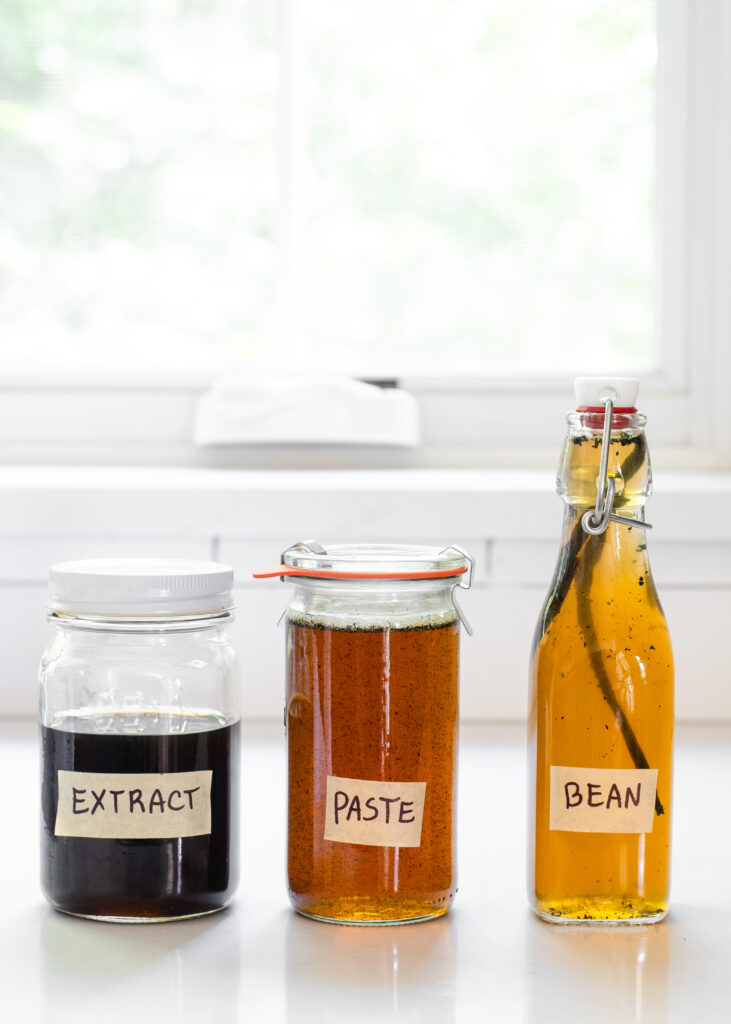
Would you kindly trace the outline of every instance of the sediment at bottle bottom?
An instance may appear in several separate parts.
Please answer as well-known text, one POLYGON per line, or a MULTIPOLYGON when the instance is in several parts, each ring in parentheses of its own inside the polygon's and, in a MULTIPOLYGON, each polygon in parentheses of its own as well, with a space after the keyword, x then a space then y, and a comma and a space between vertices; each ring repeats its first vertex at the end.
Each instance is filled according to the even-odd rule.
POLYGON ((607 897, 592 895, 583 897, 574 897, 554 900, 537 898, 532 905, 534 910, 542 919, 556 923, 571 923, 582 924, 593 923, 642 924, 653 923, 660 920, 666 915, 668 906, 666 901, 617 896, 607 897))
POLYGON ((430 899, 374 899, 370 896, 354 896, 331 898, 313 898, 290 892, 290 899, 294 908, 300 913, 320 920, 347 925, 379 925, 416 923, 442 916, 449 910, 454 898, 454 892, 436 894, 430 899))

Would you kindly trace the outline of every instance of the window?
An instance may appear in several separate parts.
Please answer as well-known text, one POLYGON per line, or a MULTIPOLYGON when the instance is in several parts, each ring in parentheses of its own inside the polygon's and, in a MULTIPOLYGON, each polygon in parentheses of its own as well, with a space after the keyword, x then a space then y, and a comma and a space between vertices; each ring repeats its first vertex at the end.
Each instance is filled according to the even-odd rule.
POLYGON ((273 205, 275 200, 277 59, 273 46, 273 5, 242 0, 130 0, 44 0, 30 5, 19 0, 0 12, 3 53, 1 258, 0 309, 1 350, 5 369, 60 368, 78 376, 123 368, 207 370, 257 351, 273 301, 273 205))
MULTIPOLYGON (((509 454, 544 434, 536 415, 564 410, 567 378, 576 372, 624 371, 643 374, 661 441, 697 453, 699 440, 712 434, 712 464, 719 463, 725 429, 715 384, 729 374, 723 339, 731 321, 724 289, 723 216, 728 216, 730 14, 722 0, 566 0, 548 5, 539 0, 374 0, 155 0, 121 5, 105 0, 9 5, 0 14, 0 145, 4 186, 0 196, 0 355, 7 389, 39 385, 180 387, 190 397, 217 373, 260 368, 325 368, 361 376, 399 378, 422 402, 427 446, 501 448, 509 454)), ((163 436, 179 436, 179 423, 163 416, 163 436)))
POLYGON ((395 5, 388 0, 315 2, 307 3, 306 59, 309 159, 304 247, 308 255, 305 351, 367 373, 371 359, 381 372, 430 370, 485 373, 566 370, 581 364, 648 369, 652 363, 655 16, 655 3, 647 0, 568 0, 548 5, 540 0, 413 0, 395 5))

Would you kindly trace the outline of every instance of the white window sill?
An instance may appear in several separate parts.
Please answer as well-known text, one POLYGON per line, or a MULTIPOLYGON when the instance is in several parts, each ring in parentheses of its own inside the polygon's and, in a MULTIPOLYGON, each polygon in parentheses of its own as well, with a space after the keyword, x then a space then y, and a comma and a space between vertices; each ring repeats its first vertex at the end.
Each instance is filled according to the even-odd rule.
MULTIPOLYGON (((0 466, 0 535, 18 537, 63 532, 79 536, 222 536, 289 541, 314 534, 328 538, 408 539, 459 542, 460 538, 557 539, 562 507, 555 493, 554 473, 546 470, 420 469, 290 470, 64 466, 0 466)), ((666 541, 731 541, 731 473, 656 472, 655 489, 648 506, 648 519, 658 525, 654 537, 666 541)))

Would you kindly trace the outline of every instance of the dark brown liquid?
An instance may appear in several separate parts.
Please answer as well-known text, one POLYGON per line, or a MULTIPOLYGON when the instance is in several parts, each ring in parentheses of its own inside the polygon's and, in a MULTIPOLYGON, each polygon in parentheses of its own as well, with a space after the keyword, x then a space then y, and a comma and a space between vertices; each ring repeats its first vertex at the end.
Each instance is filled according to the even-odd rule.
POLYGON ((288 859, 290 896, 294 906, 305 914, 336 921, 367 922, 404 921, 437 916, 447 911, 456 890, 454 859, 455 779, 458 714, 458 622, 405 629, 335 629, 289 621, 288 630, 287 724, 289 759, 289 836, 288 859), (420 847, 412 848, 358 845, 324 840, 326 776, 365 780, 427 783, 420 847))
POLYGON ((42 727, 42 886, 47 899, 60 910, 83 916, 154 919, 196 915, 222 908, 230 899, 238 882, 239 752, 239 722, 224 725, 214 716, 174 716, 172 731, 156 735, 151 722, 144 725, 145 715, 136 716, 144 732, 130 734, 122 720, 130 717, 121 714, 104 718, 107 731, 110 718, 121 720, 110 731, 98 732, 93 716, 64 723, 65 728, 42 727), (148 773, 212 770, 210 835, 170 839, 104 839, 54 836, 58 797, 58 769, 83 772, 148 773))

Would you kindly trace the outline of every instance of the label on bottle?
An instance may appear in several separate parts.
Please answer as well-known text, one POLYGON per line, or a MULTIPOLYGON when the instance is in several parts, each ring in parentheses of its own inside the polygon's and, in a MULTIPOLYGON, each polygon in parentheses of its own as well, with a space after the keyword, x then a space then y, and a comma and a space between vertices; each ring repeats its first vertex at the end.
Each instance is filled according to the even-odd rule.
POLYGON ((657 769, 602 769, 556 766, 550 766, 550 830, 607 833, 647 833, 653 830, 657 777, 657 769))
POLYGON ((55 836, 119 839, 157 839, 208 835, 211 831, 211 794, 212 770, 154 774, 98 773, 58 770, 58 801, 55 829, 55 836))
POLYGON ((328 776, 326 791, 326 812, 324 838, 333 842, 390 847, 420 847, 426 782, 380 782, 328 776))

